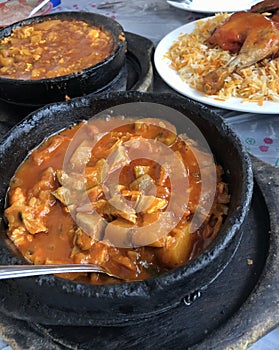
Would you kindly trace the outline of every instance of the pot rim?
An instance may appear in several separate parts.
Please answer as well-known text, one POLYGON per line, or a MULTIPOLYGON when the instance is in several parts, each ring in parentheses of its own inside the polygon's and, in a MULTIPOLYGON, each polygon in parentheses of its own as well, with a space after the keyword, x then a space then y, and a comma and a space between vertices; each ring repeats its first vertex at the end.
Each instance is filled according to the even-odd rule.
MULTIPOLYGON (((143 313, 139 316, 122 314, 110 316, 117 320, 117 315, 120 323, 127 320, 132 321, 140 317, 148 317, 180 304, 182 295, 188 294, 200 290, 204 289, 222 272, 226 265, 221 267, 217 275, 213 276, 211 280, 200 281, 200 285, 196 286, 194 281, 199 281, 199 274, 217 258, 221 247, 222 254, 230 251, 232 244, 235 252, 239 243, 232 242, 244 221, 249 209, 253 192, 253 172, 250 158, 238 136, 218 114, 198 102, 170 93, 145 93, 134 91, 122 91, 97 94, 80 98, 75 98, 69 101, 54 103, 43 107, 29 115, 9 132, 6 139, 0 143, 0 156, 5 147, 11 147, 14 133, 17 129, 23 134, 25 127, 31 126, 31 132, 36 128, 36 124, 46 120, 49 111, 57 108, 64 111, 69 111, 79 106, 83 108, 94 106, 94 102, 108 102, 112 103, 103 110, 123 103, 123 98, 127 102, 151 102, 163 104, 169 106, 168 101, 172 101, 180 113, 179 104, 183 106, 188 104, 202 113, 201 118, 214 126, 217 130, 227 137, 228 141, 232 143, 241 159, 239 166, 242 170, 240 184, 241 188, 240 199, 237 207, 225 222, 213 242, 204 251, 191 261, 155 277, 140 281, 128 282, 117 284, 110 284, 98 285, 81 283, 64 279, 54 276, 33 277, 17 282, 21 286, 25 286, 30 281, 36 285, 42 287, 54 288, 65 297, 77 296, 84 297, 87 303, 92 306, 93 298, 106 300, 112 302, 116 299, 124 304, 128 299, 131 303, 137 301, 149 301, 152 297, 156 298, 160 293, 159 304, 154 310, 143 313), (165 304, 166 290, 170 291, 179 288, 176 300, 172 300, 172 304, 165 304)), ((99 323, 103 321, 90 314, 85 317, 83 321, 86 325, 86 317, 99 323)), ((59 132, 62 128, 56 129, 55 133, 59 132)), ((17 257, 17 263, 23 262, 17 257)), ((89 118, 97 113, 93 112, 89 118)), ((105 320, 106 324, 112 320, 105 320)), ((75 121, 71 121, 67 127, 75 121)))
MULTIPOLYGON (((244 146, 235 132, 222 120, 220 125, 227 133, 229 130, 229 136, 233 141, 239 152, 242 156, 241 161, 241 167, 243 171, 242 176, 243 183, 247 184, 247 187, 243 188, 242 193, 242 200, 236 211, 234 211, 230 218, 229 222, 222 226, 221 229, 211 245, 210 245, 200 254, 196 258, 189 262, 164 273, 158 276, 149 278, 148 281, 155 280, 163 282, 165 274, 166 275, 174 274, 174 279, 178 273, 181 277, 181 273, 187 266, 185 273, 190 269, 194 272, 204 266, 203 260, 205 255, 208 255, 208 262, 215 258, 216 252, 214 247, 215 243, 222 243, 221 246, 225 247, 228 243, 233 235, 245 218, 247 209, 249 206, 253 192, 253 173, 251 160, 244 146)), ((70 109, 74 107, 75 103, 81 99, 92 102, 94 100, 99 100, 103 98, 119 96, 139 96, 144 98, 144 96, 165 97, 171 96, 173 99, 173 95, 169 93, 145 93, 133 91, 129 92, 123 91, 125 92, 116 92, 102 93, 91 96, 82 97, 82 98, 77 97, 69 101, 53 103, 45 106, 31 113, 13 128, 8 132, 8 136, 12 136, 14 129, 19 127, 23 123, 28 123, 40 113, 56 105, 68 107, 70 109)), ((218 125, 221 117, 215 112, 208 109, 207 111, 210 115, 211 120, 218 125)), ((120 284, 122 285, 140 284, 144 281, 133 281, 131 282, 124 282, 120 284)), ((86 284, 90 289, 95 287, 100 288, 100 285, 94 285, 86 284)), ((0 143, 0 152, 5 142, 5 140, 0 143)), ((113 287, 119 288, 119 284, 112 284, 113 287)), ((105 287, 110 284, 101 285, 105 287)), ((178 99, 182 101, 182 97, 178 99)), ((200 103, 193 102, 198 105, 200 103)), ((44 138, 50 137, 49 135, 44 138)))

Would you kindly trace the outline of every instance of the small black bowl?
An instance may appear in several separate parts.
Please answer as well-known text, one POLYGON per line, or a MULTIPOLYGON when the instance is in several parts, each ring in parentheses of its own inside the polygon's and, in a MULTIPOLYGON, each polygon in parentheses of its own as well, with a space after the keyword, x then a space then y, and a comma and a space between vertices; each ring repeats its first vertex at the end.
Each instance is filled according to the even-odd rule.
MULTIPOLYGON (((201 131, 218 163, 223 167, 231 196, 228 215, 219 233, 212 244, 196 258, 186 264, 159 276, 142 281, 110 285, 92 285, 79 283, 52 276, 43 276, 30 278, 3 280, 0 286, 0 311, 19 319, 31 320, 42 324, 63 325, 84 325, 112 326, 136 323, 162 313, 196 297, 212 283, 231 261, 241 241, 242 235, 241 227, 248 213, 253 190, 253 177, 250 159, 237 136, 218 115, 205 106, 191 100, 170 94, 143 93, 130 91, 93 95, 81 98, 77 98, 67 102, 48 105, 31 114, 11 130, 4 141, 0 145, 0 157, 1 169, 6 169, 0 173, 1 188, 0 186, 1 213, 3 213, 6 193, 11 179, 18 167, 32 149, 39 145, 45 138, 74 123, 94 117, 98 113, 108 109, 112 111, 119 105, 140 102, 155 104, 154 115, 143 115, 142 110, 133 109, 134 116, 149 117, 160 117, 160 106, 166 106, 180 112, 178 118, 174 112, 166 117, 177 127, 179 133, 188 132, 189 120, 201 131)), ((7 237, 3 225, 1 230, 2 236, 0 240, 0 264, 21 264, 22 260, 7 237)))
POLYGON ((79 20, 104 29, 110 32, 113 36, 115 44, 114 49, 110 56, 101 62, 93 66, 87 68, 77 73, 61 76, 54 78, 34 80, 26 80, 3 78, 0 77, 0 99, 19 105, 34 106, 40 106, 54 102, 65 101, 66 96, 72 98, 86 95, 90 93, 95 93, 103 91, 116 80, 120 78, 125 62, 125 57, 127 46, 123 29, 119 23, 108 17, 94 13, 80 12, 60 12, 60 13, 34 17, 20 21, 0 30, 0 39, 11 35, 13 30, 24 25, 47 21, 55 19, 64 20, 79 20))

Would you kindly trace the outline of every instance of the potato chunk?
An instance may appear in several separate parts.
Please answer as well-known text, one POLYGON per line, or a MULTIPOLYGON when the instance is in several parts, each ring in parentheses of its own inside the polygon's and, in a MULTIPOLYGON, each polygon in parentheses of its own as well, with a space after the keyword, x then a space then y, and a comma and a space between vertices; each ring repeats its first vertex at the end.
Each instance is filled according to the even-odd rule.
POLYGON ((174 268, 185 263, 189 259, 192 249, 192 239, 193 235, 189 231, 189 225, 185 226, 181 229, 176 228, 172 230, 172 231, 167 237, 165 246, 162 248, 158 248, 156 255, 160 260, 163 264, 169 268, 174 268))

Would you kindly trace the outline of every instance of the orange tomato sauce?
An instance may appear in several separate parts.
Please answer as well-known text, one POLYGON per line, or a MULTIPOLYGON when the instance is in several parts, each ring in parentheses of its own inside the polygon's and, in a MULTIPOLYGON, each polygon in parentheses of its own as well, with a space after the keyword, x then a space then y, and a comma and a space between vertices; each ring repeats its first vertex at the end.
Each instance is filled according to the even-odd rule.
POLYGON ((115 44, 112 34, 106 30, 89 24, 83 21, 73 20, 50 20, 27 25, 14 29, 10 36, 0 39, 0 77, 15 79, 34 80, 57 77, 80 72, 84 69, 95 65, 101 62, 105 59, 112 53, 115 44))
MULTIPOLYGON (((11 182, 8 194, 9 199, 5 214, 9 224, 7 234, 28 261, 35 264, 72 263, 92 263, 102 266, 126 280, 141 280, 162 273, 185 263, 200 254, 215 238, 226 214, 226 209, 229 202, 228 188, 222 179, 222 168, 214 163, 213 169, 216 174, 216 187, 212 189, 213 201, 212 207, 202 225, 194 232, 189 231, 192 219, 201 199, 201 167, 211 158, 196 147, 195 143, 177 135, 175 128, 169 122, 159 119, 130 119, 112 118, 108 121, 100 120, 80 123, 62 131, 56 135, 50 137, 31 153, 18 169, 11 182), (173 210, 171 214, 172 226, 169 231, 161 233, 165 221, 161 221, 163 213, 169 213, 171 202, 173 210), (177 158, 183 170, 177 176, 178 169, 168 170, 174 162, 171 158, 177 158), (185 199, 181 208, 176 208, 176 201, 185 199), (155 156, 160 150, 164 150, 160 157, 155 156), (137 228, 146 228, 143 235, 137 228), (174 195, 175 188, 181 192, 174 195), (198 150, 199 160, 196 159, 198 150)), ((77 281, 97 284, 118 282, 112 278, 94 273, 70 273, 62 276, 77 281)))

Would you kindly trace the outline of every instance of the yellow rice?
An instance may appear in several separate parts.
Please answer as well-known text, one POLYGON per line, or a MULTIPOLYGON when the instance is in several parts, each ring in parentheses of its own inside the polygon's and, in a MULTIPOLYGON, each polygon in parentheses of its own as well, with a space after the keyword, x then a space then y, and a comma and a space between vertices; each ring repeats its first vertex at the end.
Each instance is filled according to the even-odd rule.
MULTIPOLYGON (((204 43, 216 27, 222 24, 229 15, 225 13, 221 13, 209 19, 197 21, 196 27, 192 33, 188 34, 181 34, 178 38, 172 45, 165 56, 171 60, 171 67, 177 71, 183 81, 193 88, 199 91, 203 91, 202 82, 204 76, 211 71, 223 66, 235 56, 220 48, 209 48, 204 43)), ((233 73, 226 79, 224 86, 215 96, 217 100, 226 100, 231 97, 236 97, 241 98, 243 102, 248 101, 256 102, 261 106, 265 100, 279 102, 279 58, 271 60, 266 59, 249 67, 233 73)))

